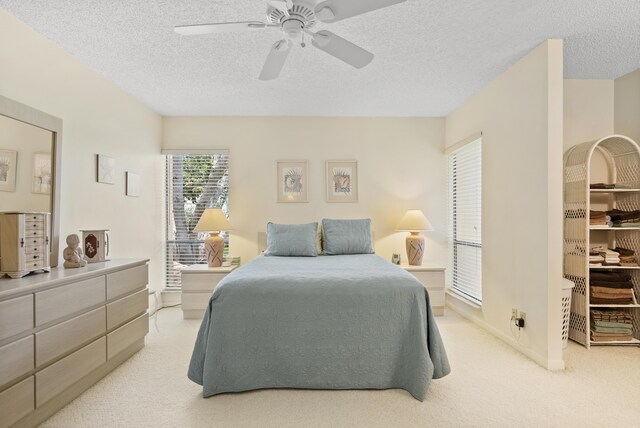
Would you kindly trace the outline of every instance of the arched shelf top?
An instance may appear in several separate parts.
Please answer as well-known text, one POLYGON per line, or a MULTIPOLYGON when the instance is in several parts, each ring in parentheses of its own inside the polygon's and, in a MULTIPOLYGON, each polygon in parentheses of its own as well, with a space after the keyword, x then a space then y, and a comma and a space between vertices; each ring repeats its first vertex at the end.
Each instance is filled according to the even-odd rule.
POLYGON ((586 160, 586 164, 590 164, 593 153, 596 149, 603 151, 606 157, 610 157, 614 158, 618 156, 625 156, 634 154, 640 158, 640 146, 632 139, 623 135, 614 134, 609 136, 604 137, 591 143, 591 147, 588 151, 588 156, 586 160))
POLYGON ((611 172, 611 179, 615 182, 622 184, 634 189, 640 189, 640 147, 632 138, 622 135, 614 134, 589 142, 582 143, 572 147, 564 155, 565 177, 565 182, 583 181, 585 187, 588 191, 590 179, 590 167, 594 152, 598 151, 605 159, 611 172))

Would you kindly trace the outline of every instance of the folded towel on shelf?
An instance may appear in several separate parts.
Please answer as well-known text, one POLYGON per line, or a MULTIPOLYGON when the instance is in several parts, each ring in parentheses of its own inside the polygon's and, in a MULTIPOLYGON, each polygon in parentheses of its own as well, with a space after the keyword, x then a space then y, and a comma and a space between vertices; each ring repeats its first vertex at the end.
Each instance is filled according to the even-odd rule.
POLYGON ((591 340, 595 342, 599 342, 622 341, 631 341, 634 337, 630 334, 626 335, 608 334, 595 333, 591 332, 591 340))
POLYGON ((611 334, 631 334, 633 333, 632 328, 631 326, 625 327, 609 327, 595 326, 591 326, 591 331, 593 332, 611 334))
POLYGON ((592 225, 606 225, 608 220, 609 222, 610 220, 611 219, 607 219, 607 215, 605 211, 592 211, 594 210, 590 211, 589 224, 592 225))
POLYGON ((615 309, 592 309, 590 312, 591 319, 604 321, 617 322, 632 322, 632 315, 628 312, 615 309))
POLYGON ((635 251, 633 250, 620 247, 616 247, 612 249, 609 250, 616 252, 621 256, 633 256, 635 255, 635 251))
POLYGON ((590 280, 590 286, 600 287, 604 287, 614 289, 632 289, 634 284, 630 281, 624 281, 614 282, 604 281, 590 280))
POLYGON ((627 211, 615 209, 606 211, 606 215, 611 216, 611 221, 616 222, 624 222, 622 223, 631 222, 640 222, 640 210, 627 211))
POLYGON ((615 189, 630 189, 633 187, 628 184, 620 183, 590 183, 590 189, 604 189, 608 190, 615 189))
POLYGON ((590 289, 591 295, 595 297, 608 296, 612 296, 617 298, 621 298, 625 297, 632 298, 633 294, 633 290, 628 288, 620 288, 602 287, 590 285, 590 289))
POLYGON ((597 320, 592 318, 589 323, 593 326, 606 327, 615 327, 628 328, 632 328, 632 324, 629 320, 629 322, 617 322, 605 321, 597 320))
POLYGON ((592 304, 599 305, 628 305, 632 303, 632 300, 629 298, 619 298, 614 299, 610 298, 594 297, 592 296, 590 300, 591 305, 592 304))
POLYGON ((615 189, 616 184, 602 183, 591 183, 590 185, 590 189, 606 189, 610 190, 611 189, 615 189))
POLYGON ((625 282, 631 280, 631 275, 627 273, 622 272, 604 271, 594 271, 589 274, 591 282, 595 281, 602 282, 625 282))

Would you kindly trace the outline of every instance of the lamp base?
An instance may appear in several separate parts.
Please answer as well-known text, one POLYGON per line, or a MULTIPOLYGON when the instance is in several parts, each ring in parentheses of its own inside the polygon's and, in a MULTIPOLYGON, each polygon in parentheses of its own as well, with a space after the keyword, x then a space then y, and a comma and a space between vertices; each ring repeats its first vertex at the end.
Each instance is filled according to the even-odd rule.
POLYGON ((218 267, 222 266, 223 257, 224 251, 224 240, 220 235, 219 237, 219 232, 210 232, 209 236, 204 240, 204 244, 205 252, 208 262, 208 267, 218 267))
POLYGON ((408 261, 409 265, 421 265, 423 260, 424 250, 425 246, 424 239, 418 232, 411 232, 411 234, 406 237, 406 249, 408 261))

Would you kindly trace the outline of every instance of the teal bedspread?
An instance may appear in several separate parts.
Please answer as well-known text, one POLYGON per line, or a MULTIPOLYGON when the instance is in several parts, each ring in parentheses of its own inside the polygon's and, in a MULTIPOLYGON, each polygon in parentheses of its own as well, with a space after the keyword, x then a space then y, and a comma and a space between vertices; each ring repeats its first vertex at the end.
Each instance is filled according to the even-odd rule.
POLYGON ((431 380, 448 375, 450 369, 444 346, 432 313, 427 290, 411 274, 376 255, 346 255, 299 258, 295 257, 259 257, 227 275, 214 290, 197 337, 187 376, 202 387, 205 398, 220 393, 272 388, 337 389, 377 389, 402 388, 419 400, 423 399, 431 380))

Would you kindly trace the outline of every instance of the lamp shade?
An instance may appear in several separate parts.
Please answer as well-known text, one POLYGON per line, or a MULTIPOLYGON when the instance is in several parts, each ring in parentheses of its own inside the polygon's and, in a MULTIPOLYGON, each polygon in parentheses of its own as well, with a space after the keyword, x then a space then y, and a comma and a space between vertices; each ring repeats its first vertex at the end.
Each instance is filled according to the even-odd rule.
POLYGON ((432 226, 421 210, 412 209, 407 211, 406 213, 401 219, 397 225, 396 230, 401 231, 417 232, 420 231, 429 231, 434 230, 432 226))
POLYGON ((204 211, 196 226, 193 230, 195 232, 205 232, 218 231, 231 230, 232 226, 220 208, 206 208, 204 211))

